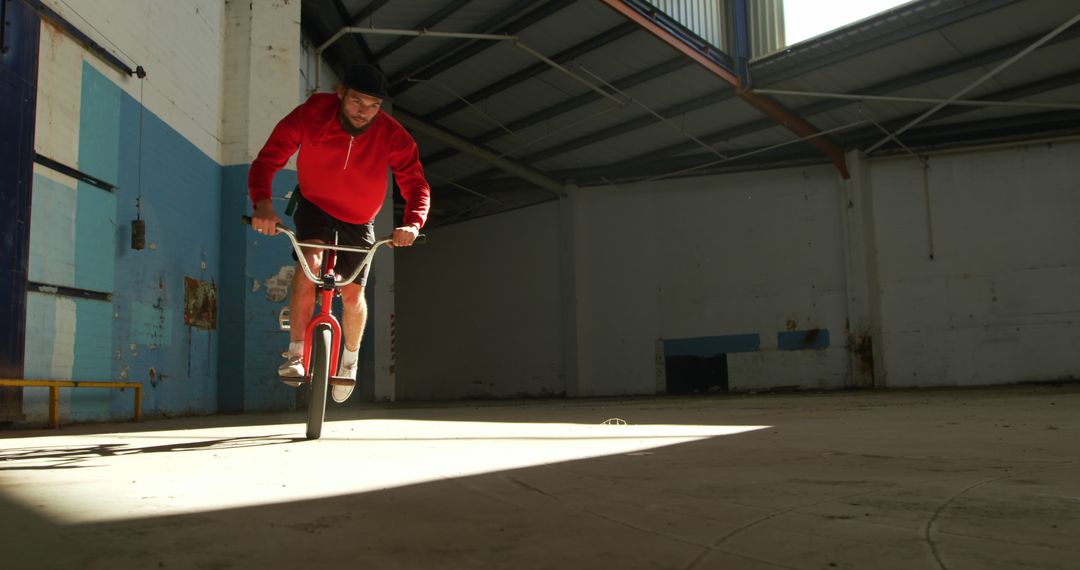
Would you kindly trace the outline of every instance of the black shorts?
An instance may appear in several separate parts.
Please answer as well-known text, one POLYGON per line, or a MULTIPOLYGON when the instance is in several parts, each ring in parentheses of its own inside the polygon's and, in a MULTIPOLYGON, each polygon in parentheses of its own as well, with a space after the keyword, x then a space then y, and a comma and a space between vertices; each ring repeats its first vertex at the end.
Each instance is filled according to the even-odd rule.
MULTIPOLYGON (((293 217, 298 241, 320 240, 328 244, 334 244, 334 231, 338 233, 338 244, 358 247, 371 248, 376 241, 373 221, 366 224, 352 224, 338 220, 304 198, 301 193, 293 217)), ((344 277, 350 276, 357 266, 363 261, 365 254, 361 253, 338 251, 334 269, 335 274, 344 277)), ((353 283, 364 286, 370 268, 370 263, 353 283)), ((292 257, 296 259, 295 250, 292 257)))

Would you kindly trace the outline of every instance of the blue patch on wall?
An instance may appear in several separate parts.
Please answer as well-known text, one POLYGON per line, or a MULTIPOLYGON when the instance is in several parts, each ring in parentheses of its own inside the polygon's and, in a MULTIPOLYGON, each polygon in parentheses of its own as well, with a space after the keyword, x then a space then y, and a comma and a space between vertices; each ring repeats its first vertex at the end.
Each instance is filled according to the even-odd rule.
POLYGON ((810 329, 808 330, 802 330, 779 332, 777 335, 777 345, 780 350, 820 350, 828 348, 830 344, 830 337, 828 329, 810 329))

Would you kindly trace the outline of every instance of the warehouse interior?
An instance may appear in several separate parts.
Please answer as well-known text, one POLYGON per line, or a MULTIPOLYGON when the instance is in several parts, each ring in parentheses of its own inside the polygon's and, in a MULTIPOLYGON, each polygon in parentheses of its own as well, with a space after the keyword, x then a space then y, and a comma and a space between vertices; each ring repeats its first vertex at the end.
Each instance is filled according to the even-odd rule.
MULTIPOLYGON (((796 42, 785 38, 785 0, 189 0, 2 0, 2 234, 0 295, 0 529, 6 537, 4 568, 231 568, 363 565, 376 568, 1068 568, 1080 566, 1080 460, 1075 443, 1080 423, 1080 170, 1080 6, 1039 0, 910 0, 796 42), (279 382, 276 370, 288 340, 278 321, 294 271, 287 241, 245 227, 248 168, 278 121, 313 93, 328 92, 356 64, 376 65, 388 79, 392 96, 382 107, 416 139, 433 200, 424 245, 377 254, 366 291, 370 308, 356 396, 330 408, 322 440, 303 438, 305 392, 279 382)), ((375 224, 384 234, 401 219, 403 200, 392 182, 375 224)), ((292 162, 274 178, 274 205, 283 211, 298 179, 292 162)), ((823 10, 855 10, 854 2, 832 1, 823 10)))

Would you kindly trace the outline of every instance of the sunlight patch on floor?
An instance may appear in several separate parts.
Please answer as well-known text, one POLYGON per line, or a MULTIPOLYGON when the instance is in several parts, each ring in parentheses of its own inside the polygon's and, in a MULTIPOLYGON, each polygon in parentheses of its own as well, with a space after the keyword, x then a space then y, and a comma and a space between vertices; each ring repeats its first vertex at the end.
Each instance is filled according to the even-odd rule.
POLYGON ((511 423, 398 420, 353 420, 326 423, 321 440, 304 441, 302 424, 290 424, 150 432, 0 439, 0 493, 46 518, 68 524, 164 516, 297 501, 369 492, 440 480, 623 454, 639 454, 667 446, 764 429, 770 426, 642 425, 598 425, 559 423, 511 423))

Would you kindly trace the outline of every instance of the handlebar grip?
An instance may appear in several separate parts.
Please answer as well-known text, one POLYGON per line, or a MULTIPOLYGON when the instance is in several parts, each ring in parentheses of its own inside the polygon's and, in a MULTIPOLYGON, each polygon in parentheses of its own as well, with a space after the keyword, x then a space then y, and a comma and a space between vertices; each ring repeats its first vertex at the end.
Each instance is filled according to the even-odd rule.
MULTIPOLYGON (((241 215, 241 223, 247 225, 252 225, 253 220, 251 216, 245 215, 241 215)), ((287 227, 279 223, 276 226, 276 228, 279 232, 284 231, 289 231, 287 227)))

